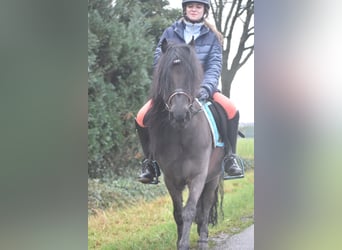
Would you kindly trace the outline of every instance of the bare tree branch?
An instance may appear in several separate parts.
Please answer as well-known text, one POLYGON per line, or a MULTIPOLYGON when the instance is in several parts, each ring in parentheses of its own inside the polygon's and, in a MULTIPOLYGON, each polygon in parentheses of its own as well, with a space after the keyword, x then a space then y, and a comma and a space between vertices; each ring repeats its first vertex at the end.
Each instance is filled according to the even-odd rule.
POLYGON ((254 0, 233 0, 229 1, 225 0, 213 0, 211 3, 211 9, 217 29, 222 33, 225 39, 223 50, 223 63, 221 79, 222 79, 222 83, 223 93, 229 97, 231 85, 237 72, 248 60, 254 52, 254 0), (235 41, 240 32, 240 38, 236 48, 233 43, 233 37, 235 41), (233 60, 228 60, 231 56, 233 60))
POLYGON ((246 56, 240 64, 239 69, 247 62, 250 57, 254 52, 254 46, 250 46, 252 47, 245 48, 245 50, 251 49, 250 50, 246 56))

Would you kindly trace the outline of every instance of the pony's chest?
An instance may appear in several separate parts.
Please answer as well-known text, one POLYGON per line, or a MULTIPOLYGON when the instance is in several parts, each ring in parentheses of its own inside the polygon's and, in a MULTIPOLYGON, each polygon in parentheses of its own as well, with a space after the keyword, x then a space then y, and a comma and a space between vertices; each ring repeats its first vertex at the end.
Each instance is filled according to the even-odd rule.
POLYGON ((204 130, 200 129, 197 125, 197 127, 182 130, 178 131, 164 131, 162 138, 160 138, 159 142, 156 146, 156 150, 160 152, 166 153, 171 152, 179 154, 192 154, 197 153, 204 148, 211 147, 211 136, 209 128, 204 130))

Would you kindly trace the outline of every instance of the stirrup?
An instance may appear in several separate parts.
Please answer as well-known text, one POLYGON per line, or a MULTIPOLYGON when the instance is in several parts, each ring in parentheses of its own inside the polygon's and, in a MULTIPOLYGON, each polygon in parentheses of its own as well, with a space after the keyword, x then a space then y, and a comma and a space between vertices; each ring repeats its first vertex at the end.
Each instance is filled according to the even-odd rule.
POLYGON ((224 158, 222 162, 222 169, 223 179, 226 180, 235 179, 244 178, 244 165, 243 160, 235 155, 235 159, 240 167, 242 171, 241 175, 232 176, 225 172, 225 165, 228 160, 230 160, 229 156, 224 157, 224 158))
POLYGON ((148 182, 143 182, 141 183, 148 184, 158 184, 159 182, 158 177, 161 175, 159 167, 156 161, 155 160, 145 159, 142 163, 142 170, 144 173, 144 170, 148 172, 148 174, 152 177, 147 179, 151 180, 148 182))

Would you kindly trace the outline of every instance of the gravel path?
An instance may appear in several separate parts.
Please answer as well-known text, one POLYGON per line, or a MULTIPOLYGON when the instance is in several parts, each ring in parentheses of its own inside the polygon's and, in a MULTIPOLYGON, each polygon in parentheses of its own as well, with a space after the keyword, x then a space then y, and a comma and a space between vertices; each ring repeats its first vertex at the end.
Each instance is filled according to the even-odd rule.
POLYGON ((254 224, 253 224, 240 233, 234 235, 228 236, 230 235, 220 235, 216 237, 213 240, 218 243, 217 244, 214 248, 210 248, 213 250, 254 250, 254 224))

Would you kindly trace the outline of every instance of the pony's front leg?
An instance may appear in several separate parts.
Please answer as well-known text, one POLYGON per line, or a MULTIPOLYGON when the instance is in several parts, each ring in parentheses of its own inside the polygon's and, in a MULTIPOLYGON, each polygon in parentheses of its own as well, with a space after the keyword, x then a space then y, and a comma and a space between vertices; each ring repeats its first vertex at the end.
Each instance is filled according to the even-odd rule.
POLYGON ((191 226, 196 214, 196 206, 204 186, 206 176, 202 174, 194 178, 189 185, 189 196, 186 205, 183 210, 182 216, 183 220, 183 233, 181 239, 179 243, 179 250, 188 250, 190 246, 190 242, 189 242, 191 226))
POLYGON ((182 237, 183 227, 182 211, 183 203, 182 193, 183 187, 175 187, 171 181, 168 180, 170 179, 165 178, 165 183, 166 185, 172 200, 173 206, 173 214, 177 227, 177 237, 178 235, 177 242, 177 248, 178 248, 181 237, 182 237))
POLYGON ((177 227, 177 248, 179 245, 179 243, 181 239, 183 231, 183 227, 182 210, 182 194, 178 195, 180 196, 177 195, 175 201, 172 197, 173 202, 173 206, 174 208, 173 213, 174 219, 176 223, 177 227))

